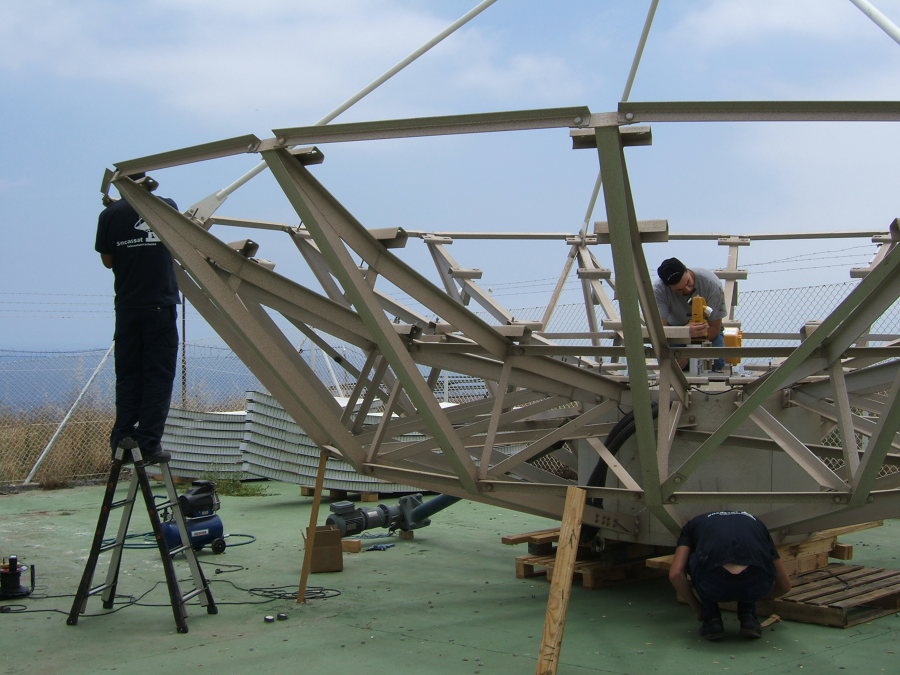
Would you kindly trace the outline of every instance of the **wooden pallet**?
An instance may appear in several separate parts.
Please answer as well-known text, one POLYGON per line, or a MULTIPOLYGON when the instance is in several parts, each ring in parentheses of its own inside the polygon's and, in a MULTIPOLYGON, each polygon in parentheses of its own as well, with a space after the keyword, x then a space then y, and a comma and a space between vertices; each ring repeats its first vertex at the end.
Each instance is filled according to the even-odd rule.
MULTIPOLYGON (((634 581, 662 576, 662 572, 646 568, 645 561, 648 556, 659 552, 659 547, 621 542, 610 542, 609 548, 601 553, 592 553, 586 548, 580 549, 574 565, 573 578, 578 578, 585 589, 596 589, 634 581)), ((557 548, 553 545, 559 540, 560 527, 547 529, 502 536, 501 542, 507 545, 528 544, 528 554, 519 556, 515 560, 516 576, 521 579, 544 575, 551 582, 557 548)))
MULTIPOLYGON (((592 590, 662 576, 663 572, 645 567, 643 559, 614 564, 601 560, 583 559, 574 562, 573 578, 580 579, 583 588, 592 590)), ((546 575, 547 580, 551 582, 555 561, 555 555, 540 555, 526 554, 515 558, 516 578, 525 578, 546 575)))
POLYGON ((846 628, 882 616, 900 611, 900 570, 881 569, 841 563, 831 563, 825 567, 796 575, 792 579, 792 590, 786 595, 771 602, 771 610, 785 619, 846 628))

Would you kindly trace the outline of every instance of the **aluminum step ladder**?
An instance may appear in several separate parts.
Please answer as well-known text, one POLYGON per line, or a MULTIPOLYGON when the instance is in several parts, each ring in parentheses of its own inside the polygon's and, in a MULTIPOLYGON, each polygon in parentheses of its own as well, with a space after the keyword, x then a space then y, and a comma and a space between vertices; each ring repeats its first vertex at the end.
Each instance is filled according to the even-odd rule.
POLYGON ((217 609, 207 582, 190 541, 168 463, 157 464, 168 495, 164 503, 156 503, 146 471, 148 464, 144 461, 138 448, 128 449, 119 446, 116 451, 108 480, 92 545, 78 590, 67 620, 67 625, 76 625, 80 615, 85 613, 88 598, 100 593, 104 609, 112 609, 115 601, 119 570, 134 506, 139 487, 146 506, 161 559, 178 633, 188 633, 186 602, 199 596, 201 606, 205 607, 208 614, 217 614, 217 609), (163 532, 159 513, 168 508, 180 534, 180 545, 170 549, 163 532), (182 553, 190 568, 194 587, 183 593, 176 575, 173 558, 182 553), (123 465, 133 461, 131 481, 125 499, 115 500, 115 495, 123 465), (100 554, 109 551, 111 555, 105 582, 95 586, 91 586, 100 554), (122 513, 117 534, 114 541, 105 541, 105 534, 111 511, 121 509, 122 513))

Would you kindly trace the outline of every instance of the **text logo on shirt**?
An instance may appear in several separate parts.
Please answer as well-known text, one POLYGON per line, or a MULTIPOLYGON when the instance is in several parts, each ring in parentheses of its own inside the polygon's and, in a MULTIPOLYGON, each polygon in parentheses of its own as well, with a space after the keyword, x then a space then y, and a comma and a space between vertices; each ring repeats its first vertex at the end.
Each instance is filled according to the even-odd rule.
POLYGON ((142 231, 146 233, 145 238, 145 243, 158 243, 161 241, 156 234, 152 231, 147 223, 141 217, 134 226, 135 229, 142 231))

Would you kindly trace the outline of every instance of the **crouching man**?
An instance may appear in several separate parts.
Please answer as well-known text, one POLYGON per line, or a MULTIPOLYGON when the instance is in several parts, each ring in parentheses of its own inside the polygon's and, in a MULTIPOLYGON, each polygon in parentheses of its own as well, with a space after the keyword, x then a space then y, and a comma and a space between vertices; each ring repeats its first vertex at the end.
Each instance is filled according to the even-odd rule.
POLYGON ((741 636, 752 639, 761 637, 761 627, 756 614, 756 601, 763 599, 770 599, 782 595, 790 590, 791 584, 767 527, 750 513, 736 511, 720 511, 695 516, 685 524, 678 539, 668 578, 680 596, 688 602, 701 622, 700 635, 709 640, 720 640, 724 635, 724 628, 718 603, 736 601, 741 636))

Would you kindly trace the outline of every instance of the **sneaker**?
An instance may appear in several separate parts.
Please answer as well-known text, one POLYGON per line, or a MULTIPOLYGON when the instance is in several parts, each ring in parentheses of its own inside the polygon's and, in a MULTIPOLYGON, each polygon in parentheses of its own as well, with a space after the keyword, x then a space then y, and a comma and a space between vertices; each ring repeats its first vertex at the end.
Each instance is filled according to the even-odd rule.
POLYGON ((700 635, 707 640, 714 641, 720 640, 724 635, 724 627, 721 617, 714 617, 703 621, 700 628, 700 635))
POLYGON ((166 463, 171 459, 170 453, 162 448, 158 443, 156 445, 146 449, 141 449, 142 459, 140 463, 142 465, 166 463))
POLYGON ((749 614, 751 615, 744 615, 739 617, 740 627, 739 633, 742 636, 749 639, 759 639, 761 636, 761 624, 755 615, 749 614))

